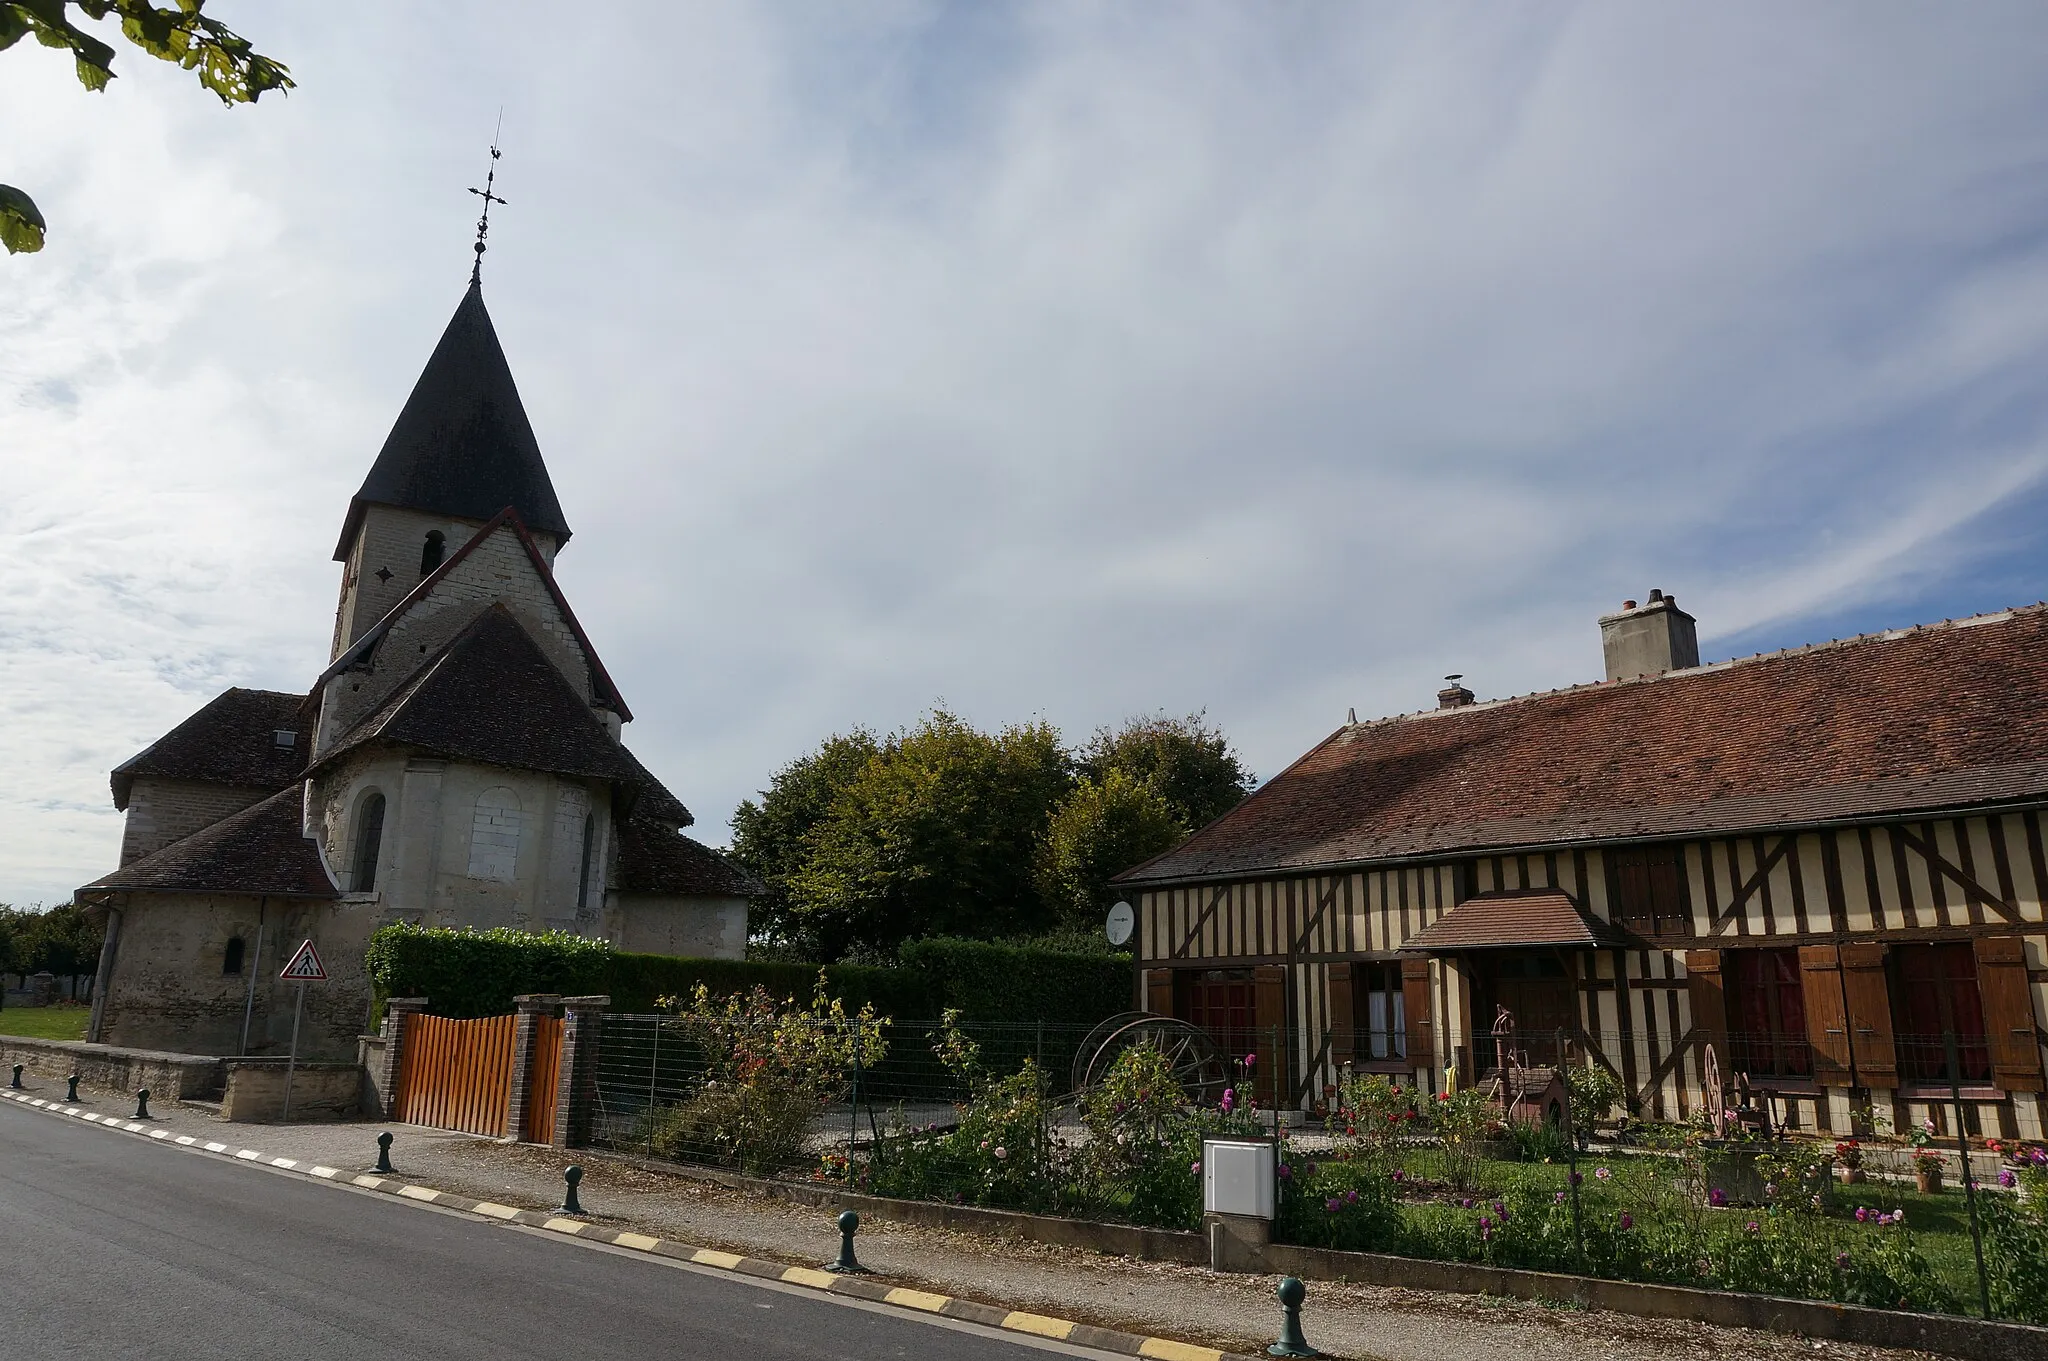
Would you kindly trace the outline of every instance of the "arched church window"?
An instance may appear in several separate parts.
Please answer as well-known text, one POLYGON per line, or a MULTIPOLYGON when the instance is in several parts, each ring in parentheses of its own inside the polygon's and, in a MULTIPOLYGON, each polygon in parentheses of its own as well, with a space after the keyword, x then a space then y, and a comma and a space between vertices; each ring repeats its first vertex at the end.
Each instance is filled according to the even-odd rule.
POLYGON ((579 913, 587 910, 594 840, 594 814, 586 814, 583 825, 579 870, 577 905, 579 913))
POLYGON ((445 535, 439 530, 428 532, 425 537, 420 563, 420 572, 423 576, 431 572, 439 566, 443 560, 445 545, 445 535))
POLYGON ((228 940, 224 954, 223 975, 238 975, 243 972, 246 947, 243 937, 235 936, 228 940))
POLYGON ((386 807, 385 797, 380 792, 372 792, 362 801, 357 818, 356 850, 350 887, 353 892, 366 893, 374 890, 381 849, 381 836, 386 807))
POLYGON ((522 831, 524 824, 519 796, 511 787, 493 785, 478 796, 474 812, 468 874, 470 878, 510 882, 515 879, 522 831))

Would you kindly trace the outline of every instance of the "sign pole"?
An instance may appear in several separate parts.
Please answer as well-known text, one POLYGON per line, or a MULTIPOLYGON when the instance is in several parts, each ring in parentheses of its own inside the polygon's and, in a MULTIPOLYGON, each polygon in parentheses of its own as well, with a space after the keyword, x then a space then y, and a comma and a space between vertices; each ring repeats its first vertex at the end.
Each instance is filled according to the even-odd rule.
POLYGON ((305 984, 309 981, 324 981, 328 976, 312 942, 309 938, 304 941, 280 974, 280 978, 295 982, 297 986, 291 1044, 289 1053, 282 1119, 288 1123, 305 994, 305 984))
POLYGON ((297 984, 293 1029, 289 1056, 281 1122, 288 1124, 297 1050, 306 984, 302 981, 297 984))

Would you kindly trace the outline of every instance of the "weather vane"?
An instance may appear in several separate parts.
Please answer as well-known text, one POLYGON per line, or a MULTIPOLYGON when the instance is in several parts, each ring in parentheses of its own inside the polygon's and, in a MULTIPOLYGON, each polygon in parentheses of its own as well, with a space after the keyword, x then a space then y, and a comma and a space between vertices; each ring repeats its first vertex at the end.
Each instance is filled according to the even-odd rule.
POLYGON ((486 185, 482 190, 471 186, 467 192, 480 196, 484 200, 482 212, 477 225, 477 237, 474 248, 476 258, 472 270, 472 284, 480 284, 481 259, 487 248, 488 216, 492 204, 506 204, 506 200, 494 194, 495 164, 501 154, 497 144, 502 127, 502 111, 500 112, 498 132, 494 132, 493 142, 490 149, 491 163, 487 176, 486 185))

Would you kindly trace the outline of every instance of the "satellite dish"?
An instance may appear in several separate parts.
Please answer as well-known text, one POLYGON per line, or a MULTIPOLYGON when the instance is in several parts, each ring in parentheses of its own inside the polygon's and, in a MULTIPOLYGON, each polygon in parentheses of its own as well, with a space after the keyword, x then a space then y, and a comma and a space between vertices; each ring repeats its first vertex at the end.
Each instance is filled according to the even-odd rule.
POLYGON ((1119 901, 1110 908, 1106 923, 1106 937, 1113 946, 1122 946, 1132 938, 1135 922, 1135 914, 1132 905, 1126 901, 1119 901))

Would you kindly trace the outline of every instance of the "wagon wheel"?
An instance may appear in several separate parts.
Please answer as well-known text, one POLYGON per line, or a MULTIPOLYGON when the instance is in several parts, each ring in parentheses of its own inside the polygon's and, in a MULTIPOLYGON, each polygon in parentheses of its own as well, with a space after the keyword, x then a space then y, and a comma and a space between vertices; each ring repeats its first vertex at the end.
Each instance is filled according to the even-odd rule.
POLYGON ((1122 1052, 1141 1044, 1158 1048, 1164 1055, 1175 1080, 1188 1099, 1198 1105, 1214 1105, 1231 1082, 1233 1069, 1209 1034, 1183 1021, 1152 1015, 1131 1022, 1115 1031, 1098 1046, 1086 1070, 1088 1087, 1101 1082, 1122 1052))
POLYGON ((1102 1043, 1112 1034, 1132 1022, 1144 1019, 1149 1013, 1133 1011, 1114 1015, 1100 1022, 1078 1046, 1070 1073, 1070 1092, 1081 1093, 1090 1085, 1089 1072, 1092 1061, 1102 1043))

